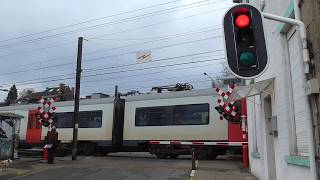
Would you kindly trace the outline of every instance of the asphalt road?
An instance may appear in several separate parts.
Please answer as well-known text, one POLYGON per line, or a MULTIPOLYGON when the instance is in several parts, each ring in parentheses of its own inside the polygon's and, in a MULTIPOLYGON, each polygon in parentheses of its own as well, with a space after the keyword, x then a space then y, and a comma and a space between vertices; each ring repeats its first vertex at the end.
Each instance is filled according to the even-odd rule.
MULTIPOLYGON (((3 180, 185 180, 189 178, 191 167, 191 156, 183 156, 176 159, 157 159, 148 153, 115 153, 108 156, 79 156, 77 161, 72 161, 70 156, 61 158, 56 158, 55 163, 56 164, 50 165, 44 162, 41 162, 39 158, 23 158, 14 162, 11 166, 6 174, 0 173, 0 179, 3 180)), ((196 173, 197 180, 224 180, 228 179, 233 180, 257 180, 247 171, 249 170, 243 168, 241 162, 241 157, 224 156, 222 157, 218 157, 218 160, 203 160, 199 161, 196 173)))
MULTIPOLYGON (((177 159, 158 159, 145 153, 118 153, 105 157, 79 157, 77 161, 70 161, 71 157, 59 158, 56 159, 55 164, 51 165, 44 163, 35 162, 33 165, 28 164, 27 170, 22 173, 17 173, 15 177, 1 178, 0 179, 35 180, 103 180, 184 180, 188 178, 190 173, 191 161, 189 157, 177 159)), ((23 168, 23 164, 21 164, 19 168, 23 168)))

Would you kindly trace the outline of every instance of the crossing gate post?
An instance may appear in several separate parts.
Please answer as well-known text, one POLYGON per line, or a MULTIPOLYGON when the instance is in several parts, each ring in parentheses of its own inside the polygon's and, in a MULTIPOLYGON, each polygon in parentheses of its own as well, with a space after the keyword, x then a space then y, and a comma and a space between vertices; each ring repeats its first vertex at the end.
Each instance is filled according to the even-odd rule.
POLYGON ((192 170, 196 170, 196 159, 195 148, 191 148, 192 154, 192 170))
MULTIPOLYGON (((248 168, 249 166, 249 159, 248 144, 242 144, 242 152, 243 156, 242 156, 243 158, 242 159, 243 167, 248 168)), ((247 124, 246 120, 247 120, 245 115, 242 115, 241 118, 241 123, 243 136, 242 137, 244 142, 247 142, 248 138, 247 140, 247 124)))
POLYGON ((247 144, 243 144, 242 148, 243 156, 243 161, 242 159, 243 163, 243 167, 245 168, 248 168, 249 167, 249 163, 248 150, 248 145, 247 144))

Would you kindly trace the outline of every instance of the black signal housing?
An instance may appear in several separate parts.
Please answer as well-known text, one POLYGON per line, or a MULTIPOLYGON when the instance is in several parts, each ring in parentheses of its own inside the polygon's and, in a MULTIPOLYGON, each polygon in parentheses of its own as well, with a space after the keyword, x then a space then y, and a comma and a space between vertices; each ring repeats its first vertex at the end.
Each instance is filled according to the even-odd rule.
POLYGON ((254 7, 248 4, 239 4, 229 9, 225 15, 223 20, 225 43, 225 47, 228 64, 228 66, 233 73, 237 76, 244 79, 249 79, 254 78, 262 74, 265 70, 268 64, 267 50, 266 45, 263 27, 263 23, 262 16, 260 11, 254 7))

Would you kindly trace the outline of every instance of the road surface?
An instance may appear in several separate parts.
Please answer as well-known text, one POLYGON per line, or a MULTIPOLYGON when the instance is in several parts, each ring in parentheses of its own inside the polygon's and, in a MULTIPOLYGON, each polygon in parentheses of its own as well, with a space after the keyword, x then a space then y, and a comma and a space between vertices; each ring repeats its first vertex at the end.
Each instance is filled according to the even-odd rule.
MULTIPOLYGON (((157 159, 148 153, 115 153, 108 156, 79 156, 77 161, 72 161, 70 156, 61 158, 56 158, 55 164, 51 165, 39 161, 39 159, 21 160, 16 161, 8 170, 7 174, 0 174, 0 179, 3 180, 184 180, 189 179, 191 167, 191 160, 190 156, 183 156, 176 159, 157 159)), ((241 163, 239 160, 220 158, 219 160, 213 161, 200 161, 199 164, 202 171, 207 171, 205 175, 210 177, 212 172, 216 174, 222 173, 226 175, 238 173, 236 176, 240 176, 242 170, 247 176, 249 171, 241 169, 241 163)))

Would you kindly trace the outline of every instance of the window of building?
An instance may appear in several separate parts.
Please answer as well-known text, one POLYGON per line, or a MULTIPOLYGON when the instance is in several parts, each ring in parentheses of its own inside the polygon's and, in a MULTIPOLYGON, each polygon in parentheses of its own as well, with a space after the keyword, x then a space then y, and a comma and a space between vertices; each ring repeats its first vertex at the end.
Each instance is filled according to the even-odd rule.
POLYGON ((135 126, 159 126, 182 125, 202 125, 209 124, 209 104, 193 104, 191 105, 183 105, 169 106, 149 107, 137 108, 135 118, 135 126))
MULTIPOLYGON (((79 128, 100 128, 102 125, 102 111, 83 111, 79 113, 79 128)), ((65 113, 56 113, 56 117, 55 122, 57 128, 73 128, 73 112, 67 112, 65 113)))

